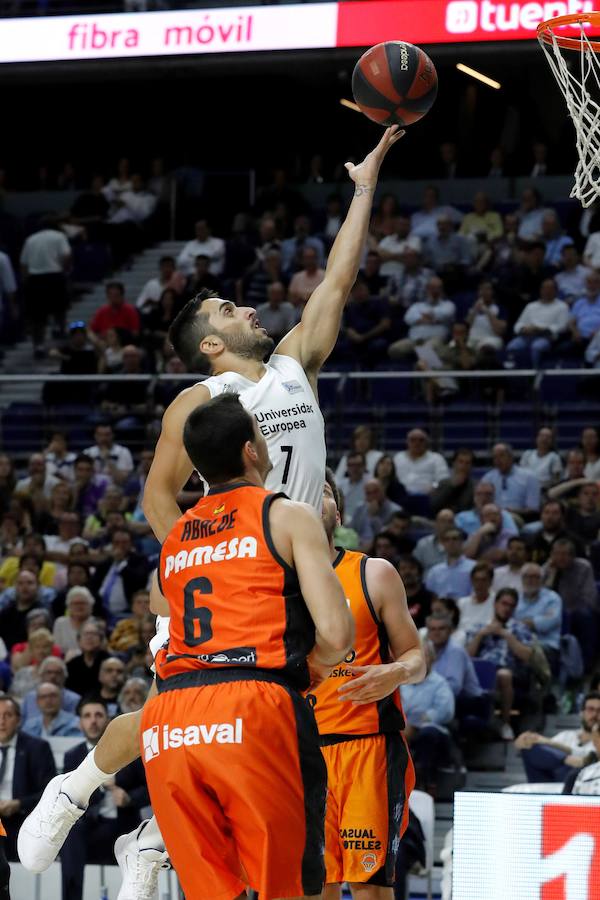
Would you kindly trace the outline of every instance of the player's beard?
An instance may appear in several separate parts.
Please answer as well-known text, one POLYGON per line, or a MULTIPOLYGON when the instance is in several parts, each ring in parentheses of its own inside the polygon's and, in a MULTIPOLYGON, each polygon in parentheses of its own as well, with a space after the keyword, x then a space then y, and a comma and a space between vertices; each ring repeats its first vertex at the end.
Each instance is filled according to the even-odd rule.
POLYGON ((261 361, 272 352, 274 345, 274 340, 269 336, 258 331, 253 332, 230 330, 226 332, 219 332, 219 335, 223 341, 227 350, 236 356, 246 359, 261 361))

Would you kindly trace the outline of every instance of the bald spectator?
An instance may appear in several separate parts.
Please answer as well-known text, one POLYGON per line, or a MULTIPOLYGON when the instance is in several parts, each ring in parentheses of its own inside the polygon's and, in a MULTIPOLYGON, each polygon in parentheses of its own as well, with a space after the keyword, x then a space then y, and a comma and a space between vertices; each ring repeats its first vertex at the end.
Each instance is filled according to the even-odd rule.
POLYGON ((418 561, 423 570, 427 572, 434 566, 446 560, 446 551, 442 541, 443 536, 448 529, 454 526, 455 522, 454 514, 451 509, 441 509, 437 514, 434 523, 434 529, 432 534, 422 537, 417 543, 413 555, 418 561))
POLYGON ((519 536, 512 536, 507 540, 506 557, 506 565, 497 567, 494 572, 494 577, 492 585, 492 589, 495 595, 500 589, 509 588, 516 590, 518 595, 522 590, 522 582, 521 573, 523 565, 527 562, 529 558, 528 549, 525 540, 519 536))
POLYGON ((61 708, 62 700, 62 692, 58 686, 50 682, 41 682, 36 689, 36 698, 38 710, 37 714, 23 720, 22 730, 34 737, 46 739, 53 737, 71 737, 81 735, 78 717, 72 713, 66 712, 61 708))
POLYGON ((522 570, 523 589, 519 596, 519 601, 515 613, 515 618, 526 625, 536 636, 544 651, 554 674, 558 671, 560 638, 562 615, 562 602, 560 597, 555 591, 543 586, 543 575, 541 567, 534 563, 527 563, 522 570))
POLYGON ((586 669, 590 668, 595 658, 598 642, 598 594, 592 566, 586 559, 578 557, 575 544, 569 539, 559 538, 552 545, 550 556, 543 569, 545 585, 560 595, 564 609, 567 613, 568 631, 576 637, 580 645, 586 669))
POLYGON ((109 329, 122 329, 132 334, 137 334, 140 329, 140 318, 137 309, 132 305, 126 302, 124 288, 121 282, 113 281, 106 284, 106 304, 100 307, 93 316, 90 327, 93 332, 101 336, 105 335, 109 329))
POLYGON ((325 276, 325 270, 319 266, 319 254, 315 248, 306 245, 302 251, 301 261, 302 269, 294 274, 289 284, 289 300, 297 310, 301 311, 304 306, 314 291, 322 282, 325 276))
MULTIPOLYGON (((471 509, 457 513, 456 520, 457 527, 461 528, 468 536, 475 533, 482 526, 482 512, 486 505, 495 503, 496 491, 494 484, 488 481, 482 480, 476 484, 473 497, 475 506, 471 509)), ((507 510, 502 510, 502 529, 514 535, 518 534, 518 528, 513 518, 507 510)))
POLYGON ((506 557, 506 550, 508 541, 512 533, 503 527, 502 512, 499 507, 494 504, 486 504, 482 510, 482 523, 479 529, 472 534, 465 544, 465 555, 470 558, 484 560, 494 565, 504 561, 506 557))
POLYGON ((543 355, 548 352, 559 336, 567 331, 569 320, 569 306, 563 301, 558 299, 556 285, 552 278, 547 278, 541 283, 539 299, 526 304, 514 327, 515 337, 507 344, 507 352, 520 355, 526 365, 530 364, 536 369, 540 368, 543 355))
POLYGON ((223 273, 225 257, 225 240, 213 236, 207 221, 203 219, 196 222, 195 227, 195 237, 184 246, 177 259, 177 267, 186 276, 193 274, 195 259, 200 255, 210 257, 209 271, 212 275, 219 276, 223 273))
POLYGON ((257 306, 256 313, 262 327, 266 329, 271 338, 277 343, 293 328, 297 321, 297 316, 293 304, 286 300, 286 290, 284 285, 280 280, 269 284, 266 289, 267 302, 257 306))
POLYGON ((492 590, 492 583, 493 571, 490 565, 484 561, 473 565, 470 574, 470 584, 472 591, 460 596, 458 600, 458 605, 460 612, 460 619, 461 629, 466 632, 491 621, 493 613, 494 596, 492 590))
POLYGON ((415 348, 432 340, 437 339, 444 341, 448 340, 451 326, 454 320, 456 312, 455 305, 445 297, 445 291, 443 282, 439 277, 433 276, 428 282, 424 299, 419 300, 408 307, 404 319, 405 323, 408 327, 408 337, 398 340, 389 347, 388 353, 391 359, 401 359, 415 354, 415 348))
POLYGON ((441 542, 444 548, 446 556, 444 561, 433 566, 426 575, 425 584, 428 590, 438 597, 450 597, 455 599, 463 596, 468 593, 471 585, 471 573, 475 566, 475 561, 466 558, 463 553, 464 541, 464 533, 455 527, 451 527, 445 531, 441 538, 441 542))
POLYGON ((370 478, 364 485, 365 500, 356 509, 350 522, 350 527, 354 529, 359 536, 361 548, 366 552, 371 546, 376 535, 383 530, 390 520, 394 512, 400 511, 401 507, 387 498, 382 485, 376 478, 370 478))
MULTIPOLYGON (((48 682, 57 686, 61 693, 61 709, 68 713, 75 713, 81 697, 79 693, 69 690, 64 687, 67 676, 67 668, 64 660, 54 656, 50 656, 43 659, 38 668, 37 676, 40 682, 48 682)), ((24 720, 38 713, 36 688, 32 688, 24 697, 21 706, 22 716, 24 720)))
POLYGON ((429 438, 426 432, 420 429, 412 429, 407 436, 407 450, 396 453, 394 457, 394 463, 398 479, 404 486, 409 494, 430 494, 440 481, 448 476, 449 472, 447 464, 442 455, 429 449, 429 438))
POLYGON ((493 485, 495 490, 495 502, 502 508, 528 519, 540 508, 540 485, 538 479, 531 473, 516 465, 512 447, 505 443, 499 443, 493 446, 492 456, 494 468, 484 474, 482 481, 493 485))

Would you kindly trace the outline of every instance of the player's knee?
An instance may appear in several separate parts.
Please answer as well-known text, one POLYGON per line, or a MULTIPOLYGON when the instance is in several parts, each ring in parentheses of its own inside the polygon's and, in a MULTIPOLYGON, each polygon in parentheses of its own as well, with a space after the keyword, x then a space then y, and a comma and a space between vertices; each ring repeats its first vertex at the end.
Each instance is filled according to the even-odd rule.
POLYGON ((497 670, 496 675, 497 680, 498 684, 512 684, 512 672, 510 669, 502 668, 497 670))
POLYGON ((393 888, 363 883, 349 883, 354 900, 393 900, 393 888))

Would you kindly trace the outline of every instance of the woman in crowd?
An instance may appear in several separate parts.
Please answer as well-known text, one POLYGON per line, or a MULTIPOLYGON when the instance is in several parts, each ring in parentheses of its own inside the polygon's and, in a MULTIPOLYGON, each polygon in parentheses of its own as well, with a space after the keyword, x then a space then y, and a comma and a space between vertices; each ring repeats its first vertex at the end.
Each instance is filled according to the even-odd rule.
POLYGON ((597 427, 588 426, 583 429, 581 437, 581 447, 585 455, 586 461, 584 472, 586 478, 593 480, 600 480, 600 440, 597 427))
POLYGON ((375 465, 374 476, 381 484, 388 499, 393 502, 401 505, 405 502, 407 495, 406 490, 397 477, 394 463, 392 457, 387 454, 383 454, 375 465))
POLYGON ((86 586, 73 586, 67 591, 65 604, 66 614, 56 618, 53 631, 54 639, 64 654, 66 661, 79 653, 79 636, 82 626, 91 619, 94 605, 94 597, 86 586))

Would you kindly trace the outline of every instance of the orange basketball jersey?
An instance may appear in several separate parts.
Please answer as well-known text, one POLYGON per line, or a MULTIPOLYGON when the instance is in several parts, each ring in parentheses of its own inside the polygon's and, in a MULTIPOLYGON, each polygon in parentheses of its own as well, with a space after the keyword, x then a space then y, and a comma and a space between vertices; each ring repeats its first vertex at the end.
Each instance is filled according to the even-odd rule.
POLYGON ((301 593, 296 573, 277 553, 269 530, 269 509, 274 500, 285 495, 269 493, 260 487, 241 482, 212 490, 178 520, 162 547, 159 569, 160 587, 170 606, 170 637, 168 647, 159 650, 155 660, 159 688, 184 686, 194 683, 194 674, 233 668, 257 672, 266 670, 279 672, 285 680, 301 690, 308 686, 307 655, 315 643, 315 628, 301 593))
POLYGON ((355 621, 355 639, 354 646, 343 663, 337 666, 326 680, 310 693, 320 734, 325 743, 339 736, 346 738, 383 733, 396 732, 404 728, 404 723, 398 691, 378 702, 362 706, 354 706, 350 701, 341 701, 338 689, 353 677, 347 665, 365 666, 391 662, 387 633, 384 625, 377 617, 366 585, 366 571, 367 557, 362 553, 342 550, 334 563, 334 568, 343 588, 355 621))

